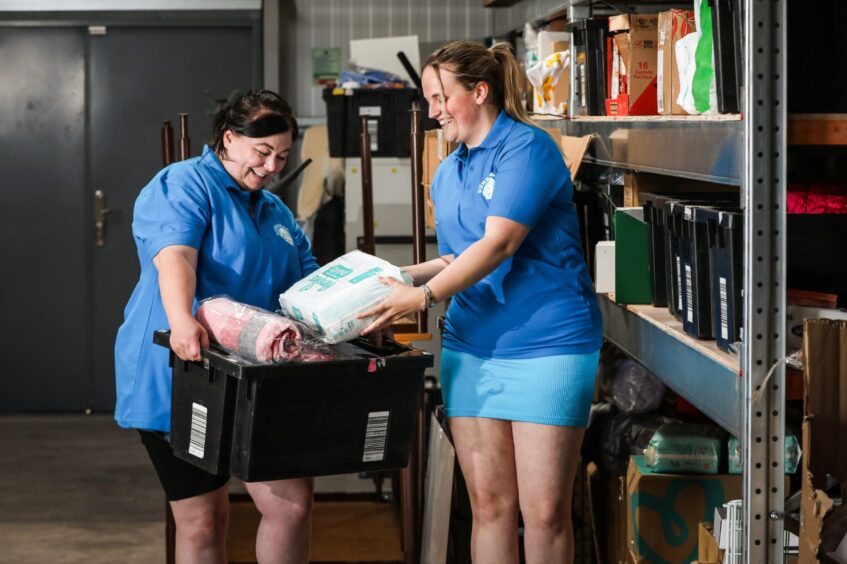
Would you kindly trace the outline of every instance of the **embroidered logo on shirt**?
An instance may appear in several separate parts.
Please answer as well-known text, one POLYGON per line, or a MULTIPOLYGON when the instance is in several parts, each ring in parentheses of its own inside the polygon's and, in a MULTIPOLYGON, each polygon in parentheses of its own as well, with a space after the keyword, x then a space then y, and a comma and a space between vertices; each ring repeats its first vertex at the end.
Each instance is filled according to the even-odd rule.
POLYGON ((274 226, 274 230, 277 235, 286 241, 289 245, 294 246, 294 242, 293 238, 291 234, 287 228, 281 224, 277 224, 274 226))
POLYGON ((480 183, 478 187, 478 193, 482 195, 486 200, 490 201, 493 195, 495 186, 495 173, 491 171, 480 183))

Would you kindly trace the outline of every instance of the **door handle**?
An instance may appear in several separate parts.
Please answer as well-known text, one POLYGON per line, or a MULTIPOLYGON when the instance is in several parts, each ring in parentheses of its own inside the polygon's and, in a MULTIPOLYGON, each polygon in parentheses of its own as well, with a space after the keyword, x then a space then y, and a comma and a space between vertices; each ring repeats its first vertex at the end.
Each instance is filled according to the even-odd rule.
POLYGON ((95 243, 96 247, 104 247, 106 244, 107 222, 107 216, 110 212, 106 204, 106 194, 101 190, 96 190, 94 194, 94 215, 95 243))

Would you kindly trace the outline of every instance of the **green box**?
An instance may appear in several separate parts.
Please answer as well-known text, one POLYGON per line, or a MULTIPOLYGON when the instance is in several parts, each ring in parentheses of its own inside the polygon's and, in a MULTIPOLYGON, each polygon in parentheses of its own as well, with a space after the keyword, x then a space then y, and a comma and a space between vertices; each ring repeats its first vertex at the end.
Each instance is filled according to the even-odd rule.
POLYGON ((619 208, 614 212, 613 223, 615 237, 615 301, 620 304, 652 304, 651 283, 651 267, 649 257, 649 226, 644 220, 642 207, 634 208, 619 208))

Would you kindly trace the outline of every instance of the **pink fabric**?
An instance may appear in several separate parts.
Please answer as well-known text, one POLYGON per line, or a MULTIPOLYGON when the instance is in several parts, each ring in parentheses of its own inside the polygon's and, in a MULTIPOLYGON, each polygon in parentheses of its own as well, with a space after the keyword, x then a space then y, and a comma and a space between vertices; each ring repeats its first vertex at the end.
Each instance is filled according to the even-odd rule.
POLYGON ((793 214, 847 214, 847 187, 834 184, 799 184, 789 186, 787 196, 787 212, 793 214))
POLYGON ((297 359, 300 353, 300 332, 292 322, 284 317, 259 308, 221 297, 209 299, 202 302, 196 313, 196 318, 206 329, 211 339, 229 351, 250 360, 266 362, 297 359))

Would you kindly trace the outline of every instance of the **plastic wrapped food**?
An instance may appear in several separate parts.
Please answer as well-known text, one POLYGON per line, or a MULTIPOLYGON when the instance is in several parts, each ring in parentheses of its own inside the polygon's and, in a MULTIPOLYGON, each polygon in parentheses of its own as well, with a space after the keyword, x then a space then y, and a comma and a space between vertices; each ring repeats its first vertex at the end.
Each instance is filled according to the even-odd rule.
POLYGON ((645 450, 645 461, 652 472, 665 473, 717 474, 721 457, 724 432, 719 428, 709 425, 678 423, 664 424, 656 431, 645 450))
POLYGON ((303 328, 291 320, 267 310, 239 302, 225 296, 217 296, 200 301, 195 317, 207 331, 210 339, 229 353, 237 357, 253 363, 269 363, 291 361, 308 362, 331 359, 329 351, 321 350, 320 343, 304 334, 303 328))
POLYGON ((390 277, 408 284, 412 282, 400 268, 374 256, 358 251, 352 251, 333 261, 293 285, 279 297, 280 306, 285 315, 304 324, 314 330, 321 339, 328 343, 337 343, 356 338, 373 318, 357 319, 357 315, 369 309, 385 298, 390 292, 390 287, 380 282, 379 277, 390 277))
MULTIPOLYGON (((796 430, 788 428, 785 433, 784 442, 785 457, 784 462, 784 472, 787 474, 794 474, 798 468, 802 454, 801 444, 796 430)), ((728 469, 730 474, 741 474, 743 465, 740 441, 734 437, 730 437, 728 441, 728 469)))
POLYGON ((606 383, 606 390, 612 403, 623 412, 632 414, 649 412, 658 408, 664 399, 667 389, 664 383, 653 374, 632 359, 627 358, 621 361, 612 372, 606 383))

